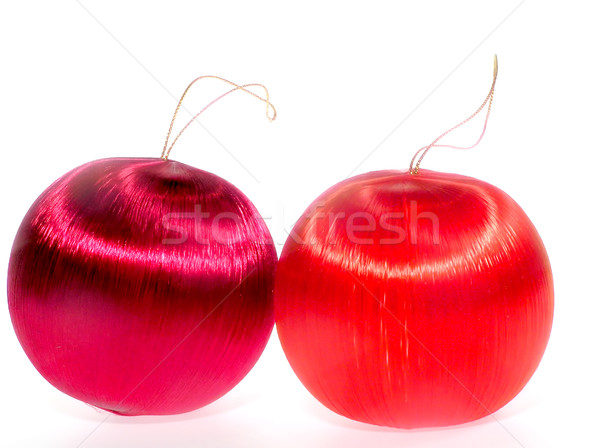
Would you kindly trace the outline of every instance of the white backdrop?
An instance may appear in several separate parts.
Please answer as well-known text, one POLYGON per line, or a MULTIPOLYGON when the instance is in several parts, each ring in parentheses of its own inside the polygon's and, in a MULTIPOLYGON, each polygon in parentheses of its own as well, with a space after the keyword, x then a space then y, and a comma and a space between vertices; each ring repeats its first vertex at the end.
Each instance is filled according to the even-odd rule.
MULTIPOLYGON (((458 427, 421 431, 398 431, 356 423, 331 413, 308 394, 287 364, 275 333, 260 361, 246 379, 224 398, 196 412, 172 417, 120 417, 97 411, 51 387, 28 361, 13 332, 6 305, 0 307, 0 337, 3 363, 0 372, 0 445, 12 447, 308 447, 536 447, 600 446, 597 430, 600 365, 598 358, 600 299, 596 284, 600 262, 598 185, 597 181, 599 104, 598 6, 591 1, 504 1, 336 2, 332 1, 274 2, 128 1, 4 1, 0 7, 0 125, 3 157, 0 280, 3 292, 11 244, 20 221, 35 198, 54 180, 80 163, 110 156, 159 156, 176 100, 191 79, 202 74, 218 74, 239 83, 262 82, 268 86, 280 116, 272 125, 265 119, 263 104, 237 93, 209 109, 174 148, 171 158, 216 173, 244 191, 265 217, 280 250, 288 229, 303 210, 324 189, 352 174, 387 168, 406 168, 414 151, 471 113, 485 97, 491 78, 493 53, 498 53, 500 67, 495 102, 488 131, 481 145, 472 151, 432 150, 423 165, 427 168, 470 175, 499 186, 517 200, 536 225, 548 249, 555 277, 556 311, 552 336, 545 356, 533 379, 519 396, 492 417, 458 427)), ((227 87, 208 80, 189 96, 187 109, 198 110, 227 87)), ((480 132, 481 118, 447 140, 451 143, 470 144, 480 132)))

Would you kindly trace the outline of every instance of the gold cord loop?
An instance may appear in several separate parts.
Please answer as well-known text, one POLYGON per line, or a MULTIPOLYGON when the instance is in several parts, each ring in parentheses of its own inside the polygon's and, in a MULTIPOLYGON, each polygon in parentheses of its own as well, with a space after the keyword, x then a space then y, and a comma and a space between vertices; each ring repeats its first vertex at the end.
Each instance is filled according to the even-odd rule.
POLYGON ((419 149, 412 158, 409 169, 410 174, 417 174, 423 159, 427 153, 432 148, 436 148, 471 149, 478 145, 484 136, 491 110, 498 71, 498 65, 497 56, 494 54, 494 67, 492 84, 489 92, 481 106, 469 117, 445 132, 438 137, 430 144, 419 149), (439 145, 437 144, 440 140, 453 131, 468 122, 481 112, 486 105, 488 103, 488 107, 482 133, 476 142, 472 145, 468 147, 463 147, 451 145, 439 145))
POLYGON ((201 114, 212 105, 226 96, 236 91, 241 90, 266 103, 266 116, 270 122, 274 121, 277 117, 277 113, 275 108, 270 101, 269 97, 269 93, 267 89, 264 85, 255 83, 251 84, 239 85, 218 76, 206 75, 194 79, 188 86, 183 93, 178 103, 172 118, 161 155, 161 159, 167 161, 173 147, 182 134, 197 118, 201 114), (190 88, 199 80, 208 78, 217 79, 235 87, 221 95, 212 101, 193 117, 181 130, 169 146, 169 141, 176 118, 180 110, 183 101, 190 88), (262 97, 249 90, 248 87, 261 87, 265 92, 265 98, 262 97))

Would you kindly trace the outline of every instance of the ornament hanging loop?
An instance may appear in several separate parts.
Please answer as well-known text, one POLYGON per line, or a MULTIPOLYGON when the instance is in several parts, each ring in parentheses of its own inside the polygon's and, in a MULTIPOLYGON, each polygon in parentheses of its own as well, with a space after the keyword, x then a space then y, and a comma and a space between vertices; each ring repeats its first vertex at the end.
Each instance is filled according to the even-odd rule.
POLYGON ((497 55, 494 55, 494 67, 492 84, 489 92, 481 106, 470 116, 458 124, 448 130, 435 139, 432 143, 419 149, 412 158, 409 169, 409 174, 416 174, 418 173, 423 159, 431 148, 471 149, 478 145, 484 136, 491 110, 494 94, 498 71, 498 64, 497 55), (441 145, 437 143, 447 135, 468 122, 476 116, 485 108, 486 104, 488 105, 486 116, 483 129, 477 141, 471 146, 465 147, 450 145, 441 145))
POLYGON ((268 89, 264 85, 256 83, 239 85, 218 76, 208 75, 197 77, 192 81, 184 91, 178 103, 172 118, 161 155, 161 159, 167 160, 174 145, 183 133, 198 117, 202 113, 211 106, 226 96, 236 91, 241 90, 266 103, 266 113, 267 119, 271 122, 275 120, 277 116, 276 110, 270 101, 268 89), (212 101, 195 115, 188 122, 181 130, 169 145, 169 142, 175 121, 181 108, 184 99, 188 92, 195 83, 203 79, 216 79, 224 82, 234 87, 212 101), (265 98, 247 89, 250 87, 259 87, 263 89, 265 93, 265 98))

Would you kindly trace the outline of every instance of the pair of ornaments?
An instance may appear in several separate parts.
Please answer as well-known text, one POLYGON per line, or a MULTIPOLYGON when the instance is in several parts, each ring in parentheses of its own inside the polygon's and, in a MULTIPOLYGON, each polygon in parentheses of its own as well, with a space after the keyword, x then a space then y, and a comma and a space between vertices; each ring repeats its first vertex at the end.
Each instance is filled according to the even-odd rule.
MULTIPOLYGON (((117 158, 92 161, 67 173, 41 194, 24 218, 11 253, 8 278, 9 310, 18 339, 37 370, 58 389, 94 406, 125 415, 182 413, 207 405, 227 393, 249 372, 263 351, 275 322, 282 347, 297 376, 312 394, 330 409, 353 420, 391 427, 409 428, 454 425, 484 417, 508 403, 525 385, 540 362, 550 334, 553 311, 553 282, 548 258, 538 233, 522 209, 504 191, 474 178, 419 169, 422 158, 440 139, 418 151, 408 171, 377 171, 353 177, 331 187, 309 207, 292 230, 279 260, 268 230, 253 204, 235 186, 211 173, 168 159, 172 147, 167 144, 182 101, 194 80, 177 105, 161 159, 117 158)), ((246 89, 253 85, 235 86, 225 95, 240 89, 266 102, 270 119, 276 114, 269 101, 246 89)), ((498 70, 496 62, 492 87, 484 103, 466 122, 488 105, 488 117, 498 70)))

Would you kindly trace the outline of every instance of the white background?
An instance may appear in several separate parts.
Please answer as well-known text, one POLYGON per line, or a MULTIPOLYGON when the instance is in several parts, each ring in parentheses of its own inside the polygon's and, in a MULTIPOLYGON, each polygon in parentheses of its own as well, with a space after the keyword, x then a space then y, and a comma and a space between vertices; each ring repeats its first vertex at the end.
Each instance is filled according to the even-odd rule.
MULTIPOLYGON (((424 167, 474 176, 502 188, 517 200, 535 223, 548 249, 555 277, 556 311, 552 336, 544 360, 523 393, 493 416, 459 427, 420 431, 391 430, 356 423, 329 412, 307 393, 287 363, 275 334, 262 358, 246 379, 224 398, 196 412, 172 417, 119 417, 100 412, 59 392, 47 383, 30 364, 14 335, 6 306, 0 306, 1 373, 0 445, 12 447, 271 447, 435 447, 600 447, 597 431, 600 365, 598 321, 600 300, 597 284, 600 265, 598 182, 599 71, 597 1, 495 1, 341 2, 325 1, 281 2, 121 1, 6 1, 0 7, 0 109, 2 214, 0 244, 0 289, 5 290, 5 274, 14 233, 30 204, 52 181, 79 164, 95 159, 116 156, 159 156, 176 100, 191 79, 202 74, 218 74, 239 83, 262 82, 268 86, 280 117, 269 125, 261 103, 239 92, 211 108, 184 136, 172 152, 172 158, 215 173, 234 183, 251 198, 266 219, 280 250, 290 225, 321 191, 353 173, 390 168, 406 169, 414 151, 474 111, 488 92, 494 52, 501 65, 489 129, 481 145, 471 151, 431 150, 424 167)), ((194 112, 227 88, 215 81, 205 81, 191 95, 185 107, 194 112)), ((473 143, 481 129, 481 117, 445 142, 462 145, 473 143)))

